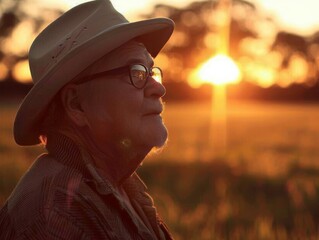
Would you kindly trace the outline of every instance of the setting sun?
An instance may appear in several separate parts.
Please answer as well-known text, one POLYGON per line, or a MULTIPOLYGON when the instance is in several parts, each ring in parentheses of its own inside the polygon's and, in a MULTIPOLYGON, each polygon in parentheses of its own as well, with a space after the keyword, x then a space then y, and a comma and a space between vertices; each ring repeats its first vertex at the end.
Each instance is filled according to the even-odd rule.
POLYGON ((241 78, 241 72, 236 63, 229 57, 225 55, 220 54, 211 58, 201 65, 189 75, 189 82, 193 87, 197 87, 203 83, 210 83, 216 85, 223 85, 231 83, 238 83, 241 78))
POLYGON ((225 55, 217 55, 210 59, 201 66, 198 72, 198 75, 203 82, 213 83, 214 84, 218 85, 230 83, 235 83, 239 81, 240 80, 240 76, 241 74, 239 69, 235 62, 229 57, 225 55))

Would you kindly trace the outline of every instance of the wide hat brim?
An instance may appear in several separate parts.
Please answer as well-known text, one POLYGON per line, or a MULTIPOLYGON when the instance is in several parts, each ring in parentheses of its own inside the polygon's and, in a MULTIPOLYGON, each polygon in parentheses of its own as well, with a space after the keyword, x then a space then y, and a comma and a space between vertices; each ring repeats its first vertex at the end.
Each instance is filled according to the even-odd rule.
POLYGON ((83 70, 106 54, 127 42, 136 38, 143 43, 150 54, 155 57, 169 39, 174 29, 174 24, 172 20, 164 18, 156 18, 130 23, 122 23, 106 30, 93 37, 81 45, 75 48, 63 59, 58 63, 44 76, 33 87, 24 99, 18 110, 14 124, 14 138, 17 144, 24 146, 33 145, 40 143, 39 136, 40 134, 39 129, 47 107, 51 101, 61 88, 77 76, 83 70))

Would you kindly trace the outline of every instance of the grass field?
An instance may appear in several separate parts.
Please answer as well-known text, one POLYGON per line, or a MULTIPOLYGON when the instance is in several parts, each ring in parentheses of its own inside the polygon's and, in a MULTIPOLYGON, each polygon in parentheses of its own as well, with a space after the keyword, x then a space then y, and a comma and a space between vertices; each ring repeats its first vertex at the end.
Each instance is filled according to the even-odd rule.
POLYGON ((319 105, 310 104, 306 105, 298 104, 254 103, 229 103, 227 115, 227 143, 226 152, 221 155, 214 155, 214 151, 209 148, 211 146, 207 143, 210 124, 210 108, 209 104, 183 104, 167 105, 165 116, 166 124, 170 133, 169 141, 165 150, 158 156, 152 157, 162 161, 166 159, 170 160, 186 162, 195 161, 203 161, 202 153, 207 151, 211 154, 211 158, 221 159, 232 166, 242 167, 246 171, 273 176, 283 174, 292 163, 304 166, 319 166, 317 159, 319 155, 319 105))
MULTIPOLYGON (((210 105, 205 103, 167 103, 164 118, 170 134, 168 144, 163 150, 148 157, 139 172, 147 184, 161 215, 170 227, 176 239, 319 239, 318 227, 319 221, 319 144, 319 105, 310 104, 240 103, 228 103, 227 120, 227 145, 223 152, 214 152, 214 146, 209 144, 210 120, 210 105)), ((0 111, 0 206, 10 193, 20 177, 38 154, 44 151, 42 147, 19 147, 14 144, 11 128, 17 106, 15 103, 7 104, 1 103, 0 111)))

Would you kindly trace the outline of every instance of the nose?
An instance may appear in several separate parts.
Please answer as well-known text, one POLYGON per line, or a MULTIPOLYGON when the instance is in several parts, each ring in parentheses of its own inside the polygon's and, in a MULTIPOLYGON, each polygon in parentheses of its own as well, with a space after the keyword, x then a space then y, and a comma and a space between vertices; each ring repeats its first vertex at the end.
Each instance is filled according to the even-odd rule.
POLYGON ((159 98, 163 97, 165 95, 166 91, 165 87, 161 83, 157 81, 153 78, 150 76, 144 89, 145 96, 159 98))

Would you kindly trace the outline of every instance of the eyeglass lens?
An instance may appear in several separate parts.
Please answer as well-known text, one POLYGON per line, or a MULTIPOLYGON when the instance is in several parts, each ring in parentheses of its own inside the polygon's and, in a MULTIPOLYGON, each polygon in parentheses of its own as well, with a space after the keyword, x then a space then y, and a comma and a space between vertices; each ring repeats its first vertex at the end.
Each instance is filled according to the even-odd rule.
MULTIPOLYGON (((143 88, 145 86, 148 76, 148 71, 146 67, 142 65, 138 64, 134 65, 132 65, 130 69, 130 73, 133 85, 139 88, 143 88)), ((151 73, 150 74, 151 77, 160 83, 162 83, 162 74, 161 70, 157 67, 154 67, 150 69, 151 73)))
POLYGON ((145 84, 147 79, 147 69, 142 65, 133 65, 130 70, 131 78, 134 86, 140 88, 144 87, 145 84))
POLYGON ((151 74, 152 78, 156 80, 158 82, 162 84, 162 73, 161 69, 157 67, 153 67, 151 70, 151 74))

